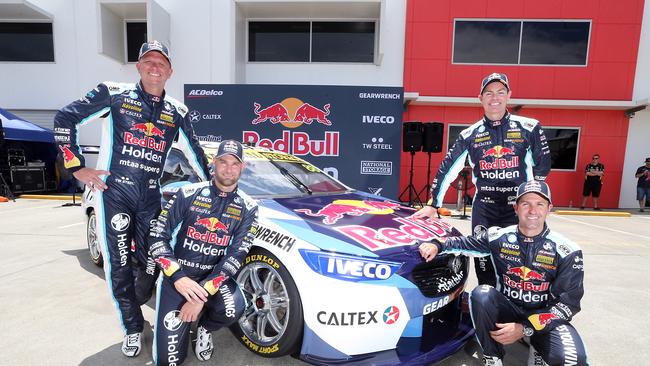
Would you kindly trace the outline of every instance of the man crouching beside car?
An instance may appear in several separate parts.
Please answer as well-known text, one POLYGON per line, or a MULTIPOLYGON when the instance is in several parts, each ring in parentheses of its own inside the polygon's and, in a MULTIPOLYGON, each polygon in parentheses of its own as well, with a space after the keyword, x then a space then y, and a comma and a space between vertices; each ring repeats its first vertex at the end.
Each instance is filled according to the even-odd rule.
POLYGON ((569 322, 580 309, 580 301, 583 295, 583 264, 582 251, 576 244, 548 228, 545 221, 552 207, 550 190, 547 184, 541 181, 529 181, 519 185, 514 209, 519 219, 519 224, 503 228, 493 227, 476 237, 450 237, 442 242, 424 243, 419 246, 420 255, 428 262, 439 253, 456 253, 471 256, 491 256, 494 262, 497 279, 497 288, 486 285, 477 286, 470 294, 470 310, 477 337, 482 348, 484 365, 501 366, 505 352, 503 346, 514 343, 525 336, 530 337, 532 357, 541 357, 548 365, 587 365, 587 358, 584 345, 577 331, 569 322))
POLYGON ((243 156, 243 147, 239 142, 227 140, 220 143, 214 159, 214 177, 212 181, 188 185, 181 188, 161 212, 156 225, 150 236, 150 254, 161 268, 162 272, 157 291, 156 320, 154 332, 153 357, 156 365, 179 365, 186 359, 191 323, 198 320, 195 354, 201 362, 211 358, 213 351, 212 332, 236 322, 244 312, 246 301, 242 291, 236 282, 235 277, 252 244, 257 227, 258 206, 254 200, 237 189, 237 183, 245 166, 243 156))

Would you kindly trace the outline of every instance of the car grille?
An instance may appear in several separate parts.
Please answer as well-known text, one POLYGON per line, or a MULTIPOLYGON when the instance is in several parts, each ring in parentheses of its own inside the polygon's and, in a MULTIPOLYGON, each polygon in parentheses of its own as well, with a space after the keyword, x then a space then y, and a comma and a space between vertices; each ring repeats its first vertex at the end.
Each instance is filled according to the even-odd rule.
POLYGON ((424 296, 431 297, 435 297, 445 295, 451 293, 464 283, 467 277, 468 267, 468 261, 467 257, 461 256, 456 257, 460 260, 460 264, 455 271, 450 263, 455 258, 454 256, 442 256, 435 258, 433 262, 419 264, 413 269, 412 274, 413 280, 424 296))

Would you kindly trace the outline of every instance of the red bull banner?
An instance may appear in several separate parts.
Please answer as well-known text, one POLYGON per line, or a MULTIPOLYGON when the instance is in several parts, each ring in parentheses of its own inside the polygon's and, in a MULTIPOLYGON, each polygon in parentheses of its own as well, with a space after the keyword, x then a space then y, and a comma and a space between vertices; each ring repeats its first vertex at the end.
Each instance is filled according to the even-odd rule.
MULTIPOLYGON (((189 117, 200 140, 207 141, 219 141, 232 138, 247 144, 265 147, 295 155, 314 164, 351 187, 397 200, 398 191, 403 103, 403 89, 397 87, 330 86, 264 85, 224 85, 186 84, 185 89, 185 102, 189 109, 189 117)), ((156 133, 145 126, 147 132, 156 133)))

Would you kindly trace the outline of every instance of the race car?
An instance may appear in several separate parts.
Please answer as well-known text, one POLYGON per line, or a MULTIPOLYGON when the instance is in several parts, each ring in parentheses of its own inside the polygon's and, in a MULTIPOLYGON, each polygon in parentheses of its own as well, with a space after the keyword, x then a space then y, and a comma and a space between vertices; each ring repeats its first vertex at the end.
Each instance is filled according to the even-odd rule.
MULTIPOLYGON (((417 249, 419 243, 461 234, 445 221, 413 219, 414 209, 383 197, 355 190, 326 174, 310 163, 293 155, 258 147, 245 147, 246 166, 238 187, 258 201, 259 214, 256 238, 237 279, 248 300, 248 308, 231 331, 246 348, 262 357, 278 357, 290 354, 314 365, 348 364, 428 365, 451 355, 463 346, 473 334, 464 289, 468 274, 468 259, 462 256, 440 255, 430 262, 424 262, 417 249)), ((172 148, 161 182, 164 200, 171 198, 181 186, 199 180, 180 152, 172 148)), ((93 263, 102 264, 101 251, 97 245, 92 192, 84 193, 84 210, 88 218, 88 243, 93 263)), ((203 146, 209 159, 216 152, 217 144, 211 143, 203 146)))

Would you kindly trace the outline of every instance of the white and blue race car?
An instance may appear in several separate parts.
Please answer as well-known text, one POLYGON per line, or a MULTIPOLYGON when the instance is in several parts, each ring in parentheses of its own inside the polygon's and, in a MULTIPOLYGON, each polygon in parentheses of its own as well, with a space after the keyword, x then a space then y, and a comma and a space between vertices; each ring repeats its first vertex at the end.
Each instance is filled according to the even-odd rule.
MULTIPOLYGON (((462 347, 473 334, 464 289, 468 273, 468 259, 462 256, 440 255, 428 263, 423 261, 417 249, 419 243, 442 237, 461 235, 458 231, 443 221, 415 219, 411 217, 415 210, 385 198, 351 189, 306 161, 292 155, 260 148, 246 147, 245 153, 247 165, 238 187, 259 201, 259 225, 255 241, 237 278, 249 301, 245 315, 230 329, 244 346, 262 357, 277 357, 290 354, 315 365, 348 364, 427 365, 447 357, 462 347)), ((164 194, 168 199, 181 186, 197 179, 179 151, 171 150, 161 182, 164 194)), ((95 263, 101 263, 101 254, 96 244, 92 198, 85 195, 85 211, 89 218, 88 239, 91 257, 95 263)), ((216 145, 203 145, 209 158, 216 150, 216 145)))

